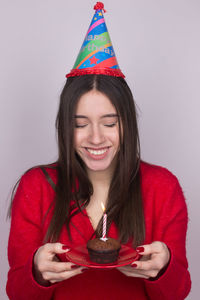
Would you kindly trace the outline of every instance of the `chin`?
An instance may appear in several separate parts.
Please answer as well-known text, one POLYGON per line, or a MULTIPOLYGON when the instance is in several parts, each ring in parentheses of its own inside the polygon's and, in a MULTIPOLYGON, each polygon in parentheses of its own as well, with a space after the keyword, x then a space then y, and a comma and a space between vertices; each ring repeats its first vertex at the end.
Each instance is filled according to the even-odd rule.
POLYGON ((92 163, 92 164, 90 163, 86 164, 86 166, 89 170, 98 172, 99 171, 106 171, 110 169, 111 167, 112 169, 112 162, 108 163, 104 163, 104 165, 101 161, 101 163, 92 163))
POLYGON ((87 165, 87 167, 89 170, 98 172, 99 171, 105 171, 110 168, 108 167, 110 166, 103 166, 105 167, 101 166, 103 167, 97 166, 91 166, 87 165))

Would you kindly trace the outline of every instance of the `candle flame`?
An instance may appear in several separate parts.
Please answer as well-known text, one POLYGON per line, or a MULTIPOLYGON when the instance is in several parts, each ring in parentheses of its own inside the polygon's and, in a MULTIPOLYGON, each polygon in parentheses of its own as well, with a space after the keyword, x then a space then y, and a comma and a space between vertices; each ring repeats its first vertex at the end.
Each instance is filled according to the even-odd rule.
POLYGON ((101 202, 101 206, 104 213, 105 211, 105 207, 103 203, 104 202, 101 202))

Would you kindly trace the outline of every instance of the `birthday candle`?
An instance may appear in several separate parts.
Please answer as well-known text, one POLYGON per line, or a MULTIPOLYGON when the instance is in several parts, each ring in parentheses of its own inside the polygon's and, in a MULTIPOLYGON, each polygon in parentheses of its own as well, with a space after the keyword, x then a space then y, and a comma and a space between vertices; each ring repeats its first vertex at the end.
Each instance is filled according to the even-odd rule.
MULTIPOLYGON (((106 235, 107 223, 107 214, 105 213, 103 215, 103 226, 102 235, 102 239, 106 239, 106 235)), ((102 207, 104 213, 105 211, 105 209, 104 205, 101 201, 101 205, 102 207)))
POLYGON ((106 238, 106 234, 107 220, 107 215, 108 214, 104 213, 103 218, 103 231, 102 238, 106 238))

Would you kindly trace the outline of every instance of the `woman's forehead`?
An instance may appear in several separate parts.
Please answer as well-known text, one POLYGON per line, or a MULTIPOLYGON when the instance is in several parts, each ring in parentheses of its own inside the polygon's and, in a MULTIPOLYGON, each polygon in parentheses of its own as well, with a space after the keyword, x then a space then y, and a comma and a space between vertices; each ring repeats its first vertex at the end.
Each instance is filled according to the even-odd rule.
POLYGON ((93 90, 89 92, 84 94, 79 100, 77 104, 76 111, 76 115, 83 115, 87 116, 92 115, 97 115, 101 116, 108 115, 116 115, 117 113, 115 108, 108 97, 104 94, 95 90, 93 90))

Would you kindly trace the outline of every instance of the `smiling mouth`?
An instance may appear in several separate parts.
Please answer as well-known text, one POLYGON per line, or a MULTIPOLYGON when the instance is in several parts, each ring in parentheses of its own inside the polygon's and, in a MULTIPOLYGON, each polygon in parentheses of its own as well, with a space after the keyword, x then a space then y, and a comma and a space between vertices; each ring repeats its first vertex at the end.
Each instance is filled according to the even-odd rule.
POLYGON ((101 155, 107 152, 109 148, 110 147, 108 147, 101 149, 97 150, 97 149, 86 148, 86 149, 90 154, 97 155, 101 155))

